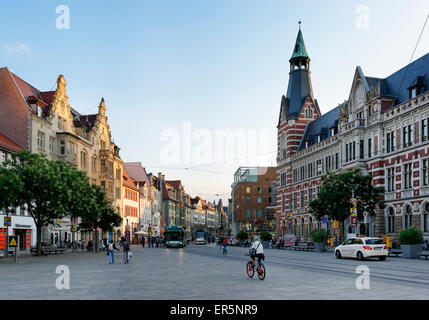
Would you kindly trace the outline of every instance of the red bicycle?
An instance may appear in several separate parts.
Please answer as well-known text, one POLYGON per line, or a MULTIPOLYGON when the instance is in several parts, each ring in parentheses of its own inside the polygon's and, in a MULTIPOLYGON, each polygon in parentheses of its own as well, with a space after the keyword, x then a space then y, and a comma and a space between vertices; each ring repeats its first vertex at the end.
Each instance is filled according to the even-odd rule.
MULTIPOLYGON (((261 280, 264 280, 266 275, 266 270, 264 264, 258 260, 257 263, 254 263, 255 259, 253 256, 251 260, 247 263, 246 268, 247 275, 251 278, 254 276, 255 270, 256 269, 258 274, 258 278, 261 280)), ((251 256, 248 254, 246 254, 246 256, 251 256)))

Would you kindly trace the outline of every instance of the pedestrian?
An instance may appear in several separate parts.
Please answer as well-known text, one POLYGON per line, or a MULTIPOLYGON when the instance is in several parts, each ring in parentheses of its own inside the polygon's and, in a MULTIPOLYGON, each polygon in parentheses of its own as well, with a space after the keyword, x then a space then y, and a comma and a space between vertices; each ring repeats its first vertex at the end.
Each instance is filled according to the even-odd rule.
POLYGON ((223 242, 223 249, 222 253, 224 254, 227 254, 227 249, 228 241, 227 237, 224 237, 223 242))
POLYGON ((128 239, 123 237, 121 242, 122 246, 123 253, 124 257, 124 263, 128 263, 128 253, 130 249, 129 243, 128 239))
POLYGON ((145 245, 145 238, 146 237, 142 236, 142 245, 143 249, 145 245))
POLYGON ((108 252, 107 254, 109 257, 109 264, 115 263, 114 262, 114 250, 117 250, 119 253, 119 250, 115 245, 113 241, 114 240, 110 240, 110 242, 107 248, 108 248, 108 252))
POLYGON ((151 244, 152 240, 151 237, 148 237, 148 248, 152 247, 151 246, 151 244))

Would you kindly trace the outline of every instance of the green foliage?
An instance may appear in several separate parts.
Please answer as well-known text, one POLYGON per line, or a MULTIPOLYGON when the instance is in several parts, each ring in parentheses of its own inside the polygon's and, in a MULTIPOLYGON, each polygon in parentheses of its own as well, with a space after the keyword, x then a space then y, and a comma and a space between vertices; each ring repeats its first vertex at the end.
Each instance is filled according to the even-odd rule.
POLYGON ((262 231, 260 234, 261 240, 264 241, 268 241, 272 240, 272 235, 271 233, 266 231, 262 231))
POLYGON ((423 238, 422 231, 414 227, 411 228, 403 230, 401 230, 399 234, 399 241, 401 245, 407 245, 422 244, 423 242, 423 238))
POLYGON ((237 234, 237 238, 240 240, 247 240, 249 236, 248 233, 244 232, 245 231, 241 231, 237 234))
POLYGON ((324 243, 327 241, 328 237, 328 232, 324 230, 318 229, 316 230, 312 230, 314 231, 310 232, 310 237, 314 242, 319 243, 324 243))
POLYGON ((40 255, 41 227, 51 224, 56 220, 68 216, 81 217, 83 221, 96 221, 96 225, 105 230, 111 231, 112 226, 120 225, 121 218, 106 201, 101 201, 101 193, 89 181, 84 172, 77 169, 64 162, 48 160, 43 154, 32 154, 26 151, 16 154, 16 161, 8 161, 4 167, 0 167, 0 207, 6 208, 26 205, 29 213, 33 218, 37 229, 37 247, 40 255))
POLYGON ((372 176, 363 174, 361 168, 355 168, 350 170, 334 173, 330 172, 322 177, 322 181, 321 188, 318 194, 318 198, 309 202, 310 211, 314 213, 315 217, 319 220, 325 215, 332 220, 344 221, 350 214, 352 191, 355 190, 355 197, 358 201, 357 207, 359 219, 363 219, 363 212, 366 211, 371 215, 375 215, 375 206, 380 204, 380 198, 384 192, 384 188, 376 188, 372 186, 372 176))

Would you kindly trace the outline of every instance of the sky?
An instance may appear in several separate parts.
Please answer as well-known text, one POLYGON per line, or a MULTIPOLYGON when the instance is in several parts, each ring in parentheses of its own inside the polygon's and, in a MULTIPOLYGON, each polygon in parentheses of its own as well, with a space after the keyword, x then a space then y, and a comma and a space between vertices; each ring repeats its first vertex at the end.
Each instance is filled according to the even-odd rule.
MULTIPOLYGON (((82 114, 96 113, 99 102, 104 96, 113 140, 121 147, 121 157, 126 162, 141 162, 148 172, 163 172, 168 180, 181 180, 189 194, 210 200, 227 199, 230 195, 234 172, 241 166, 275 166, 276 132, 281 98, 286 92, 289 75, 289 64, 298 31, 298 21, 302 21, 301 28, 309 57, 313 91, 323 114, 348 99, 355 68, 360 65, 365 75, 384 78, 408 64, 429 11, 429 0, 348 0, 308 1, 282 0, 159 0, 90 1, 76 0, 12 1, 0 0, 0 68, 5 66, 41 91, 54 90, 58 75, 63 74, 67 82, 67 92, 71 106, 82 114)), ((429 52, 429 31, 427 25, 412 60, 429 52)))

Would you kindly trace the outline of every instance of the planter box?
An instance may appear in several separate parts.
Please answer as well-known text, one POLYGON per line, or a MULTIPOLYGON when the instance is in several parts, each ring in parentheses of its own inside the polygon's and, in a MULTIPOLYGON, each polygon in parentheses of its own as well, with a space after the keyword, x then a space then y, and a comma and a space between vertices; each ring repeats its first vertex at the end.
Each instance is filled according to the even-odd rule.
POLYGON ((314 244, 315 248, 315 251, 318 252, 324 252, 328 251, 326 249, 326 244, 324 243, 319 243, 315 242, 314 244))
POLYGON ((410 245, 401 244, 400 246, 401 248, 403 257, 409 259, 420 259, 420 256, 417 254, 422 251, 422 244, 410 245))

